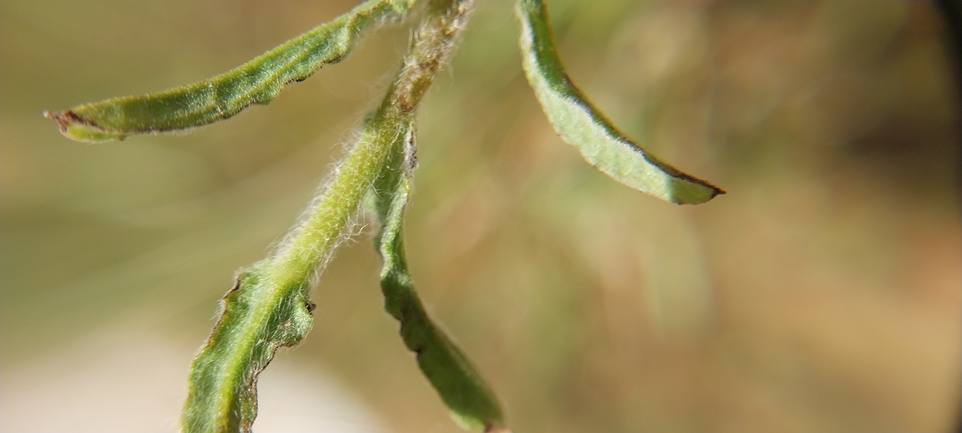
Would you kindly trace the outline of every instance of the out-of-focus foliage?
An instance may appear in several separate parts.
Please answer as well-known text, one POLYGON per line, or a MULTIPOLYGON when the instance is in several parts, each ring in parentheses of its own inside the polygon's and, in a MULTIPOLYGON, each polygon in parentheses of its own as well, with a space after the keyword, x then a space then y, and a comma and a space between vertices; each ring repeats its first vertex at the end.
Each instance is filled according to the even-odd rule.
MULTIPOLYGON (((672 165, 723 184, 728 194, 700 207, 679 208, 612 183, 556 137, 526 85, 519 63, 513 0, 481 1, 450 73, 435 86, 421 115, 418 177, 407 219, 408 262, 426 305, 451 331, 495 387, 515 431, 605 432, 944 431, 954 424, 959 404, 962 280, 958 173, 960 112, 935 9, 928 2, 770 1, 549 1, 557 42, 569 73, 627 135, 640 138, 672 165)), ((0 382, 0 429, 23 431, 58 424, 99 432, 124 413, 114 405, 88 406, 57 370, 25 375, 90 335, 117 335, 114 357, 148 334, 194 347, 211 329, 210 305, 226 291, 237 264, 253 262, 290 225, 349 135, 344 133, 377 99, 406 45, 404 30, 373 34, 345 62, 323 70, 271 104, 182 137, 140 137, 97 147, 64 141, 39 114, 43 109, 119 94, 143 93, 213 76, 355 6, 351 1, 0 2, 0 382), (71 417, 58 422, 51 403, 71 417)), ((377 277, 378 259, 366 241, 342 249, 315 291, 315 328, 298 349, 277 354, 309 371, 331 370, 396 432, 456 431, 381 308, 377 277)), ((164 381, 179 393, 192 355, 189 351, 164 381)), ((155 394, 162 382, 139 382, 122 389, 155 394)), ((106 388, 123 372, 111 371, 96 381, 106 388)), ((159 417, 176 420, 180 397, 159 417)))

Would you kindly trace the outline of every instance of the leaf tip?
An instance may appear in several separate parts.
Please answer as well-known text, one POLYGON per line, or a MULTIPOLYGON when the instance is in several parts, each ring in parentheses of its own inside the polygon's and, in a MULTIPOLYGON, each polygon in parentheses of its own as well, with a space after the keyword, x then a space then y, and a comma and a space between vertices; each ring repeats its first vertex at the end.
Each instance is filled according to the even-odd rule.
POLYGON ((81 142, 94 143, 117 140, 122 140, 126 138, 125 134, 105 130, 89 120, 79 115, 72 110, 68 110, 60 112, 43 111, 42 114, 45 118, 52 120, 58 123, 61 134, 70 139, 81 142))
POLYGON ((705 203, 720 195, 726 194, 726 191, 708 182, 685 175, 681 175, 684 177, 674 179, 668 189, 668 201, 681 205, 692 204, 692 205, 705 203))
POLYGON ((708 182, 702 181, 703 185, 710 190, 710 194, 705 201, 709 201, 717 196, 727 194, 725 190, 708 182))
POLYGON ((64 112, 53 112, 44 110, 42 113, 43 117, 54 121, 58 123, 60 128, 61 133, 66 133, 68 125, 70 122, 69 117, 70 119, 71 115, 76 116, 72 111, 68 110, 64 112))

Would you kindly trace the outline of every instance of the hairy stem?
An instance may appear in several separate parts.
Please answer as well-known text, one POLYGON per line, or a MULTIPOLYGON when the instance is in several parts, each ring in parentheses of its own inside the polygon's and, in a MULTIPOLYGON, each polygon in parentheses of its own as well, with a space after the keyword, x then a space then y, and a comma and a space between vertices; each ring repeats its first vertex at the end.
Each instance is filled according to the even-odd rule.
POLYGON ((321 262, 336 243, 337 238, 366 191, 386 164, 392 148, 389 144, 402 140, 407 124, 412 121, 415 111, 440 70, 450 59, 472 8, 473 0, 433 0, 428 7, 428 11, 415 31, 411 46, 404 59, 403 66, 377 111, 370 117, 360 139, 348 157, 337 169, 338 174, 318 202, 304 224, 289 237, 289 242, 275 254, 273 260, 278 268, 279 275, 289 279, 308 274, 321 262))
POLYGON ((311 277, 330 255, 362 198, 382 172, 388 169, 396 152, 412 134, 415 110, 443 64, 449 59, 470 9, 471 0, 432 0, 419 25, 403 65, 379 108, 367 118, 352 150, 336 169, 333 179, 285 241, 271 256, 240 272, 235 287, 224 297, 223 310, 205 346, 194 360, 189 377, 189 390, 182 414, 182 425, 185 432, 249 432, 257 412, 256 391, 257 376, 270 362, 277 348, 297 345, 311 329, 313 305, 308 298, 311 277))

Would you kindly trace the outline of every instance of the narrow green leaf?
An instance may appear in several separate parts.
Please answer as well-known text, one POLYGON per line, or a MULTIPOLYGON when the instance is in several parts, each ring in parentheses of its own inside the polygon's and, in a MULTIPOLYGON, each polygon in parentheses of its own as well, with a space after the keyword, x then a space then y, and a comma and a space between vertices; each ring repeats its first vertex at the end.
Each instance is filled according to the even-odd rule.
POLYGON ((270 258, 240 273, 233 289, 223 299, 223 311, 206 345, 193 362, 188 380, 190 393, 182 415, 183 432, 249 432, 257 412, 256 378, 271 360, 277 348, 293 346, 300 342, 311 328, 313 305, 307 297, 307 281, 301 281, 291 287, 276 287, 269 274, 270 258))
POLYGON ((257 375, 268 365, 278 347, 295 346, 311 328, 313 303, 308 299, 311 278, 337 245, 350 218, 354 214, 366 192, 390 160, 393 149, 398 148, 410 125, 410 115, 400 114, 389 106, 383 106, 367 120, 351 153, 339 168, 338 174, 304 219, 272 255, 241 272, 234 287, 224 297, 221 314, 207 342, 193 362, 188 379, 188 396, 182 411, 182 428, 187 433, 249 432, 257 413, 256 390, 257 375))
MULTIPOLYGON (((336 246, 348 221, 366 192, 373 190, 394 192, 403 178, 404 195, 395 196, 407 200, 408 177, 397 177, 403 150, 413 147, 413 122, 415 111, 427 90, 453 50, 471 5, 471 0, 432 0, 417 29, 403 66, 379 108, 367 118, 351 152, 335 171, 335 177, 301 221, 271 256, 241 273, 235 286, 224 298, 223 311, 206 344, 192 364, 182 418, 183 429, 187 432, 249 432, 256 414, 256 383, 258 374, 267 366, 277 348, 297 344, 310 329, 312 305, 308 297, 311 278, 336 246)), ((429 321, 408 282, 408 294, 392 295, 394 309, 402 315, 404 340, 421 352, 419 363, 446 402, 463 421, 472 426, 482 426, 492 432, 501 431, 501 412, 487 389, 467 361, 444 334, 429 321)), ((402 202, 386 204, 397 213, 396 230, 400 230, 402 202)), ((393 249, 390 257, 398 257, 393 249)))
POLYGON ((79 141, 98 142, 123 139, 130 135, 174 131, 201 126, 232 117, 250 105, 270 103, 288 83, 305 80, 323 65, 340 61, 348 54, 363 30, 386 19, 404 16, 417 0, 369 0, 330 22, 323 24, 226 73, 198 83, 146 95, 115 98, 95 103, 84 104, 62 112, 44 112, 45 116, 59 123, 61 131, 65 136, 79 141))
POLYGON ((409 196, 411 179, 416 163, 415 153, 414 112, 443 65, 447 63, 473 7, 473 0, 431 0, 426 13, 416 29, 402 69, 386 102, 396 113, 391 118, 408 124, 392 151, 388 161, 371 188, 369 205, 374 209, 381 222, 381 230, 376 239, 376 245, 384 261, 381 274, 381 285, 387 311, 400 322, 400 334, 407 348, 415 352, 418 365, 450 410, 456 421, 466 428, 491 433, 508 431, 504 426, 503 413, 493 393, 469 361, 448 336, 430 319, 414 289, 407 268, 401 234, 403 213, 409 196))
POLYGON ((680 204, 696 204, 705 202, 725 192, 714 185, 681 172, 658 159, 627 138, 598 110, 592 105, 580 90, 575 87, 565 72, 553 41, 546 8, 542 0, 520 0, 516 9, 522 25, 520 42, 524 69, 528 80, 556 132, 567 142, 577 148, 588 162, 621 183, 668 201, 680 204))
POLYGON ((451 411, 454 418, 467 429, 488 432, 505 431, 503 413, 493 392, 467 358, 444 332, 428 316, 414 288, 407 267, 402 236, 402 225, 403 215, 410 191, 411 176, 414 168, 414 133, 412 128, 408 132, 402 148, 397 149, 392 162, 376 182, 373 190, 374 207, 381 222, 381 230, 376 239, 377 247, 383 259, 383 267, 381 273, 381 286, 385 299, 385 310, 400 322, 400 333, 407 348, 414 352, 419 367, 451 411))

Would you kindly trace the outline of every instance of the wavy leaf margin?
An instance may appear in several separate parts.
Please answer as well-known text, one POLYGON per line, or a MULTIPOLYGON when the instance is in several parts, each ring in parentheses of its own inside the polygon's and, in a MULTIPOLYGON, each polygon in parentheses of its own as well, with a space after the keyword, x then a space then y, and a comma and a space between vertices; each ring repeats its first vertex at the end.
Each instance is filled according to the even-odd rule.
POLYGON ((353 10, 288 41, 277 47, 228 72, 193 84, 144 95, 120 97, 82 105, 60 112, 44 112, 44 116, 57 122, 63 135, 78 141, 99 142, 124 139, 129 135, 170 132, 202 126, 232 117, 251 105, 267 105, 289 84, 306 79, 324 65, 340 61, 349 54, 363 30, 384 20, 401 18, 412 8, 417 0, 370 0, 356 6, 353 10))

